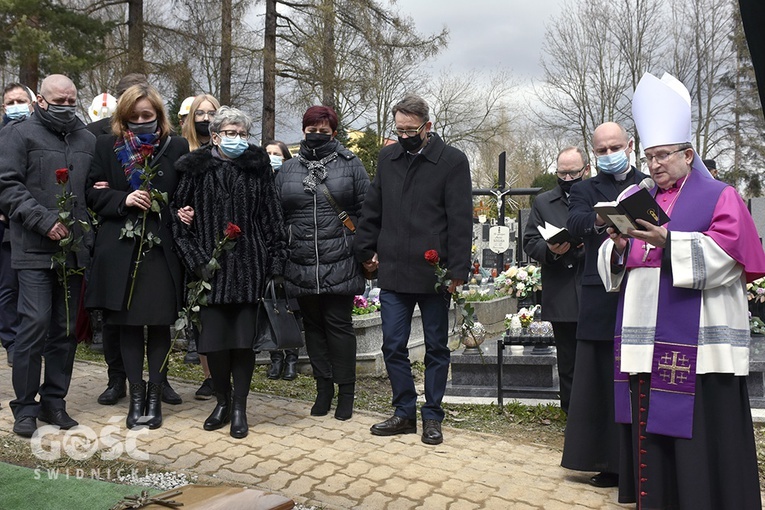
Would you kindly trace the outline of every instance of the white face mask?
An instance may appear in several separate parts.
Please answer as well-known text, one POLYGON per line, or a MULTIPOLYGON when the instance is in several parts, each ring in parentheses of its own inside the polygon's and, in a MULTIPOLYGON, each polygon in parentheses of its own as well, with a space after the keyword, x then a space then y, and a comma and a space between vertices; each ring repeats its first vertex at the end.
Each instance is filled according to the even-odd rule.
POLYGON ((283 162, 283 157, 278 155, 269 155, 270 161, 272 168, 275 172, 279 170, 280 170, 281 167, 283 162))

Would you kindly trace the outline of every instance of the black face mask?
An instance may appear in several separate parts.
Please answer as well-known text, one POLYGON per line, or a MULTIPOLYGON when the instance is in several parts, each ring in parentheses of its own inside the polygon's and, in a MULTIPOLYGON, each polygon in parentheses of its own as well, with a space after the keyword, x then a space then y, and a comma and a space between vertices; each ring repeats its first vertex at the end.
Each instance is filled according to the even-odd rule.
POLYGON ((582 177, 581 176, 578 178, 570 180, 566 180, 559 178, 557 178, 558 184, 563 191, 568 194, 569 193, 572 186, 574 184, 581 181, 582 177))
POLYGON ((417 136, 404 138, 398 135, 398 141, 404 149, 404 150, 408 152, 413 153, 417 152, 423 144, 424 141, 419 134, 417 136))
POLYGON ((330 134, 318 133, 305 133, 305 145, 310 149, 316 149, 327 143, 331 140, 332 136, 330 134))
POLYGON ((142 123, 136 123, 128 122, 127 126, 130 131, 137 135, 142 134, 151 134, 157 132, 158 124, 158 120, 154 118, 154 120, 142 123))
POLYGON ((194 124, 197 135, 205 137, 210 137, 209 125, 209 121, 195 121, 194 124))

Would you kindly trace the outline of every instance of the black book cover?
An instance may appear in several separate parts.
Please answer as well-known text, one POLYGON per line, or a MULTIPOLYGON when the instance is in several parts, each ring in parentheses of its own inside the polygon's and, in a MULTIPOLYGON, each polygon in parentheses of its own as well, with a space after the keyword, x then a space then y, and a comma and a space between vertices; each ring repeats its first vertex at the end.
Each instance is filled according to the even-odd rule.
POLYGON ((614 202, 600 202, 594 205, 594 209, 606 223, 616 228, 624 235, 629 228, 637 230, 646 230, 635 220, 640 219, 655 225, 662 225, 670 221, 669 217, 658 204, 648 190, 641 188, 628 195, 629 188, 621 195, 626 195, 614 202))

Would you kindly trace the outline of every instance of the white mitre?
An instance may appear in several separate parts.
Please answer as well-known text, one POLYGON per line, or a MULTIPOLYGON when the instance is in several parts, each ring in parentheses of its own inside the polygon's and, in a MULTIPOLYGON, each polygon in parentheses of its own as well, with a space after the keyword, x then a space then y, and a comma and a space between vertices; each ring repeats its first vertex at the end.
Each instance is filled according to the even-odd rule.
MULTIPOLYGON (((660 79, 649 73, 645 73, 638 84, 633 95, 632 106, 633 119, 642 144, 644 148, 685 143, 691 143, 692 136, 691 123, 691 97, 686 87, 674 77, 666 73, 660 79)), ((694 148, 693 169, 710 178, 713 178, 694 148)))

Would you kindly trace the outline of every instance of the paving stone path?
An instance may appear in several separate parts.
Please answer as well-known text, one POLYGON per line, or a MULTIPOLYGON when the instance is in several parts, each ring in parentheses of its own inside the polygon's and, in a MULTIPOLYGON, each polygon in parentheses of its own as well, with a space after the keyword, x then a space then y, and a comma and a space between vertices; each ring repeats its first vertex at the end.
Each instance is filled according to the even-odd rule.
MULTIPOLYGON (((635 508, 616 503, 616 489, 596 489, 584 483, 591 474, 570 472, 559 466, 560 452, 543 445, 523 444, 511 438, 444 428, 445 442, 437 447, 424 445, 416 434, 390 437, 371 436, 369 427, 387 416, 357 411, 351 420, 343 422, 334 419, 331 412, 327 417, 310 417, 310 403, 252 393, 248 402, 249 436, 242 440, 231 439, 226 428, 212 432, 203 431, 202 423, 215 403, 193 400, 195 385, 174 380, 173 386, 184 398, 183 405, 163 406, 164 425, 157 430, 145 431, 138 436, 137 447, 153 461, 165 468, 236 483, 285 495, 300 503, 327 509, 358 509, 381 510, 415 509, 462 510, 478 509, 601 510, 635 508)), ((125 437, 124 421, 128 401, 122 400, 117 406, 101 406, 95 402, 106 381, 105 366, 77 361, 67 402, 72 417, 99 434, 108 423, 120 428, 114 437, 125 437)), ((12 396, 10 381, 11 370, 6 363, 4 350, 0 350, 0 433, 11 433, 12 419, 8 404, 12 396)))

